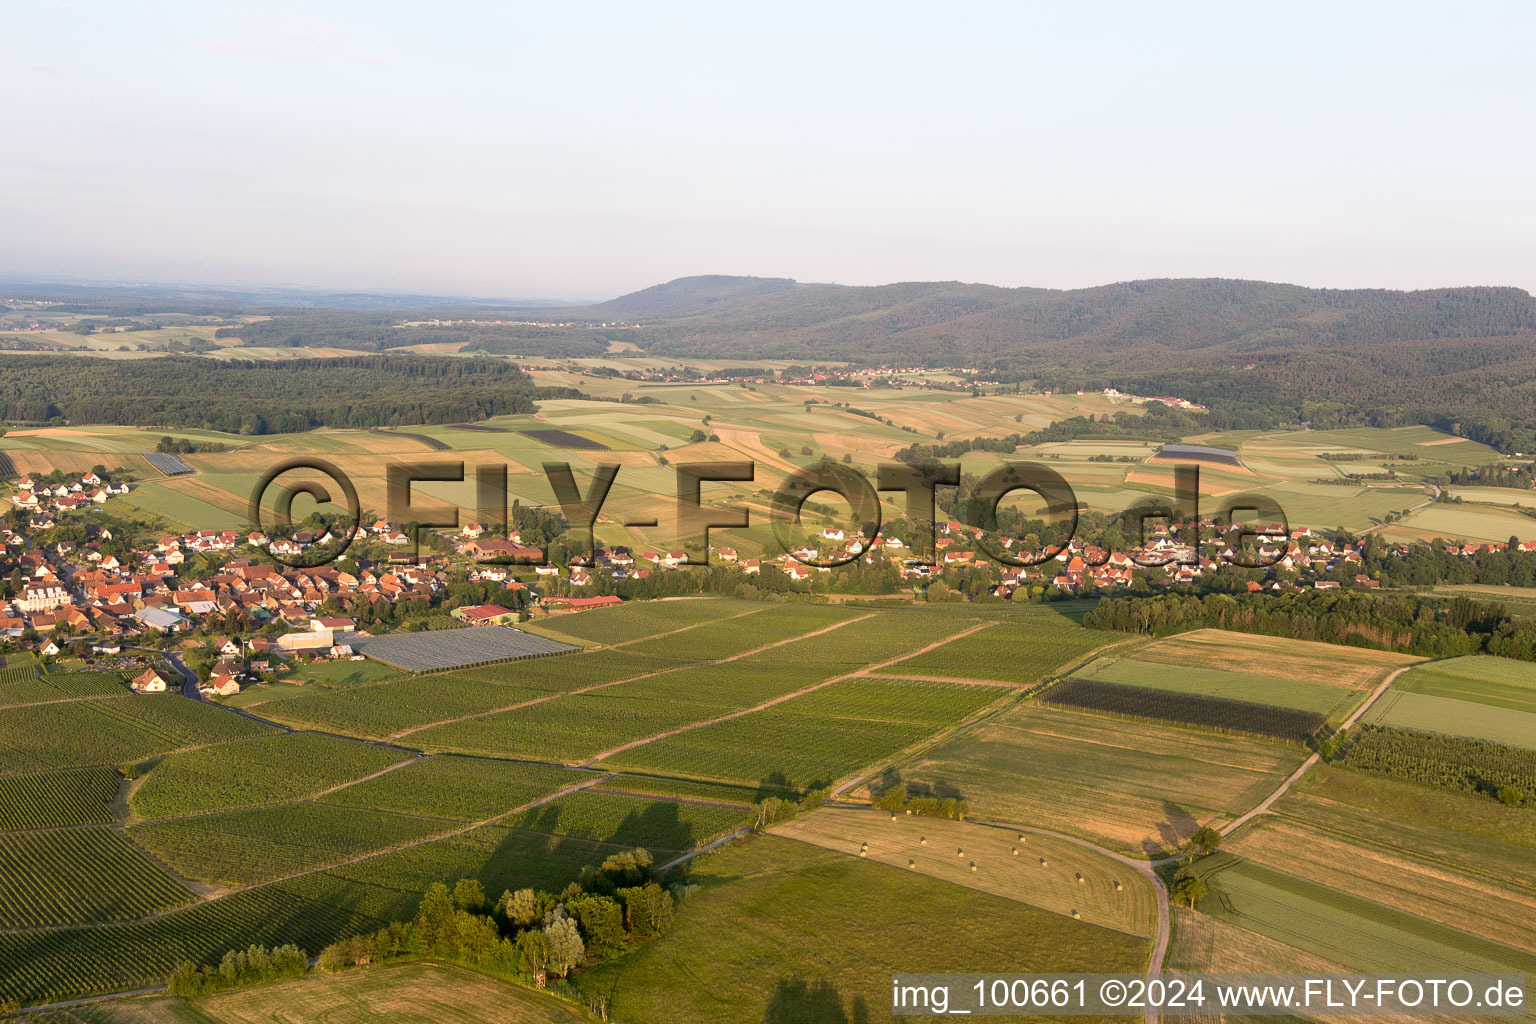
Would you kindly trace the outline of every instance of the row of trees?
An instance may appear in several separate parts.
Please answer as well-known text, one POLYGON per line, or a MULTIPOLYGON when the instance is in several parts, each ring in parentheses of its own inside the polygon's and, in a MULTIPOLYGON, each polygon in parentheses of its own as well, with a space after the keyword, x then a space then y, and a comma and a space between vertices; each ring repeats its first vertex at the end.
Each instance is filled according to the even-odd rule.
POLYGON ((228 950, 217 967, 196 965, 184 960, 177 964, 168 978, 168 991, 175 996, 193 996, 302 976, 308 971, 309 959, 305 951, 291 943, 270 949, 260 945, 252 945, 245 950, 228 950))
POLYGON ((1309 590, 1282 594, 1169 594, 1103 600, 1082 619, 1088 627, 1160 637, 1199 628, 1217 628, 1387 650, 1401 650, 1432 657, 1450 657, 1484 652, 1522 660, 1536 660, 1536 632, 1522 620, 1511 619, 1501 605, 1458 597, 1447 603, 1410 594, 1338 590, 1309 590))
POLYGON ((426 956, 457 961, 482 969, 536 980, 545 974, 565 978, 576 968, 615 957, 634 944, 662 936, 673 923, 675 896, 654 877, 652 856, 642 848, 609 856, 600 866, 583 868, 580 877, 558 893, 524 889, 505 892, 492 903, 475 879, 460 879, 452 888, 437 882, 424 894, 415 917, 409 922, 395 922, 373 934, 358 936, 332 944, 322 951, 318 964, 325 970, 337 970, 401 956, 426 956))

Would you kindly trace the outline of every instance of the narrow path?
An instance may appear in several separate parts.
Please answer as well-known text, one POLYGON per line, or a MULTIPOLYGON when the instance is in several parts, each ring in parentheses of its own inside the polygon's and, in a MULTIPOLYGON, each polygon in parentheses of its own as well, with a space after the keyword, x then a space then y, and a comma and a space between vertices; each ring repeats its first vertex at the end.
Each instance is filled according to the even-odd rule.
MULTIPOLYGON (((628 750, 677 735, 758 712, 846 680, 863 676, 867 673, 895 664, 966 636, 990 626, 991 622, 980 624, 930 644, 921 649, 878 664, 840 675, 774 698, 752 707, 676 728, 645 738, 629 742, 594 755, 581 763, 581 767, 591 767, 605 759, 628 750)), ((863 616, 848 622, 860 621, 871 616, 863 616)))
POLYGON ((751 832, 754 826, 744 826, 705 845, 688 852, 662 865, 657 869, 658 873, 666 872, 703 854, 735 840, 751 832))
MULTIPOLYGON (((1275 802, 1289 791, 1311 767, 1321 760, 1320 753, 1312 753, 1301 766, 1272 793, 1254 808, 1220 829, 1221 834, 1226 837, 1256 817, 1268 812, 1275 802)), ((1394 670, 1374 689, 1370 695, 1342 724, 1341 730, 1352 727, 1386 692, 1399 676, 1417 666, 1411 665, 1394 670)), ((1167 858, 1156 863, 1166 863, 1179 858, 1167 858)))
POLYGON ((717 666, 750 657, 775 648, 824 634, 873 617, 872 613, 835 623, 808 633, 798 635, 734 655, 714 660, 684 664, 564 692, 553 693, 519 702, 515 704, 421 725, 397 732, 386 737, 386 741, 393 741, 433 727, 472 720, 532 706, 561 697, 580 695, 607 688, 688 669, 717 666))

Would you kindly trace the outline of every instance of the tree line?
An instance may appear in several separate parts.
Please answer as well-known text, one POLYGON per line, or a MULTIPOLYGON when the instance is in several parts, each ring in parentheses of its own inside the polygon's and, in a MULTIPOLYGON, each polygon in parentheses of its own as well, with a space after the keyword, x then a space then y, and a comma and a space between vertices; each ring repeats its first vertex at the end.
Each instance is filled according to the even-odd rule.
POLYGON ((102 423, 209 429, 242 434, 301 432, 321 426, 367 428, 408 424, 461 422, 533 411, 536 390, 531 379, 517 367, 501 360, 393 355, 270 361, 222 361, 176 356, 147 360, 118 361, 83 357, 41 357, 0 364, 0 418, 30 422, 102 423))

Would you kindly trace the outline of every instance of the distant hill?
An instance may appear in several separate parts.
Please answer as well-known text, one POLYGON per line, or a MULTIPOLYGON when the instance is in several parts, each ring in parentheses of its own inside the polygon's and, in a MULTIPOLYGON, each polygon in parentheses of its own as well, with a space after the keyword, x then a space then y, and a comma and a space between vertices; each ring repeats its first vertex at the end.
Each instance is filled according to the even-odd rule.
POLYGON ((1210 406, 1215 427, 1258 427, 1297 421, 1316 425, 1430 423, 1510 451, 1536 451, 1536 299, 1523 290, 1505 287, 1465 287, 1414 291, 1317 289, 1255 281, 1216 279, 1144 280, 1067 291, 937 282, 861 287, 799 284, 785 279, 713 277, 680 279, 595 306, 561 309, 561 320, 627 320, 642 325, 623 336, 655 356, 724 359, 838 360, 867 364, 975 367, 985 378, 1057 388, 1116 386, 1141 393, 1180 395, 1210 406))
POLYGON ((1413 291, 1315 289, 1253 281, 1210 279, 1136 281, 1067 291, 940 282, 861 287, 798 284, 786 279, 709 276, 679 279, 591 307, 561 309, 561 318, 628 319, 648 326, 635 340, 647 350, 670 355, 843 359, 861 362, 964 363, 996 368, 1090 360, 1108 367, 1140 362, 1162 351, 1236 355, 1299 350, 1346 350, 1389 341, 1506 337, 1536 332, 1536 300, 1520 289, 1489 286, 1413 291))

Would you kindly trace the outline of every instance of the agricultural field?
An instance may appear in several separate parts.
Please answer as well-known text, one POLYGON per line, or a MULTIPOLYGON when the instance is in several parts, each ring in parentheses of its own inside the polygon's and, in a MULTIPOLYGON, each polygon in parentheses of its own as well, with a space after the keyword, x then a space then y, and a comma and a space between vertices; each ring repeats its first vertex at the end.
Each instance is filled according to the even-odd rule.
POLYGON ((589 840, 619 847, 643 847, 653 851, 683 852, 753 821, 753 811, 740 807, 725 807, 660 799, 650 799, 584 791, 573 793, 514 815, 501 823, 509 828, 589 840))
POLYGON ((1496 794, 1505 788, 1526 799, 1536 798, 1536 751, 1529 746, 1510 746, 1488 740, 1460 738, 1439 733, 1413 732, 1367 724, 1347 742, 1342 763, 1352 767, 1453 792, 1496 794))
POLYGON ((582 773, 550 766, 440 755, 418 760, 371 779, 343 787, 321 798, 321 802, 469 822, 487 819, 584 780, 582 773))
POLYGON ((611 646, 650 638, 658 634, 685 629, 729 617, 763 611, 767 606, 757 603, 724 599, 632 601, 618 607, 593 609, 578 613, 549 616, 525 627, 534 631, 550 634, 557 638, 611 646))
POLYGON ((1468 656, 1436 662, 1422 666, 1396 680, 1391 688, 1395 691, 1444 697, 1527 714, 1536 713, 1536 665, 1511 659, 1477 656, 1468 656))
POLYGON ((122 777, 113 769, 94 767, 17 775, 0 775, 0 832, 52 828, 74 825, 110 824, 114 821, 113 808, 122 777))
POLYGON ((1223 852, 1198 862, 1195 869, 1210 891, 1198 908, 1221 921, 1231 923, 1357 971, 1376 973, 1421 973, 1432 976, 1445 972, 1525 973, 1536 969, 1536 954, 1401 912, 1385 905, 1223 852))
POLYGON ((1525 869, 1536 851, 1511 836, 1489 837, 1464 831, 1459 825, 1475 815, 1487 798, 1456 796, 1455 814, 1441 822, 1419 821, 1377 804, 1364 814, 1358 804, 1335 798, 1357 791, 1359 787, 1334 781, 1346 772, 1331 768, 1279 800, 1272 813, 1243 826, 1223 847, 1256 863, 1294 874, 1413 915, 1525 949, 1536 951, 1536 883, 1525 869))
POLYGON ((308 728, 371 739, 383 739, 404 731, 463 716, 509 707, 545 695, 539 690, 484 681, 453 674, 413 676, 398 675, 380 682, 333 690, 315 688, 310 692, 287 697, 262 709, 262 717, 299 728, 308 728))
POLYGON ((1435 503, 1418 510, 1383 531, 1394 540, 1462 539, 1476 541, 1506 541, 1512 536, 1526 541, 1536 536, 1536 520, 1513 510, 1484 505, 1435 503))
POLYGON ((389 964, 330 976, 316 972, 305 978, 202 998, 192 1002, 162 995, 72 1009, 71 1015, 83 1024, 186 1024, 193 1017, 202 1024, 258 1024, 280 1018, 336 1024, 375 1024, 384 1019, 396 1024, 581 1024, 590 1018, 569 1003, 463 969, 432 963, 389 964))
POLYGON ((1134 936, 1150 939, 1156 927, 1156 904, 1151 883, 1134 868, 1072 843, 1044 835, 970 822, 904 815, 894 817, 871 809, 828 806, 772 827, 772 834, 919 873, 1134 936))
POLYGON ((86 698, 9 708, 0 715, 0 770, 29 771, 50 768, 124 764, 181 749, 269 733, 272 728, 174 695, 159 695, 86 698))
MULTIPOLYGON (((1397 729, 1431 732, 1536 749, 1536 713, 1515 710, 1483 700, 1468 700, 1431 693, 1399 690, 1394 686, 1364 716, 1364 723, 1397 729)), ((1437 686, 1432 680, 1426 679, 1424 685, 1437 686)))
POLYGON ((1033 683, 1111 640, 1105 634, 1085 629, 1053 607, 1028 605, 1020 615, 1006 617, 997 624, 881 670, 887 674, 995 680, 1021 685, 1033 683))
POLYGON ((316 869, 450 831, 456 824, 447 820, 320 803, 302 802, 143 822, 127 828, 127 837, 184 877, 221 885, 250 885, 316 869))
POLYGON ((822 787, 856 770, 893 755, 936 731, 932 724, 814 716, 796 713, 792 700, 780 706, 661 739, 612 755, 602 762, 604 767, 678 773, 687 776, 747 784, 761 783, 803 790, 822 787))
POLYGON ((582 992, 610 992, 609 1011, 617 1019, 662 1024, 705 1021, 876 1020, 889 1005, 890 974, 913 968, 912 950, 922 950, 925 970, 1042 971, 1140 970, 1146 965, 1148 943, 1132 936, 924 875, 771 835, 700 860, 689 875, 699 889, 683 902, 674 931, 620 960, 585 971, 578 980, 582 992), (811 947, 802 938, 812 921, 820 939, 811 947))
POLYGON ((31 1003, 159 985, 176 962, 185 958, 198 962, 216 961, 238 935, 240 943, 274 945, 290 941, 306 949, 318 949, 337 936, 379 926, 379 919, 351 908, 354 887, 337 879, 325 892, 317 893, 311 888, 302 893, 276 885, 190 905, 154 917, 90 927, 0 933, 0 990, 12 998, 31 1003))
POLYGON ((1311 739, 1326 724, 1327 716, 1318 712, 1297 710, 1247 701, 1074 677, 1047 690, 1039 699, 1042 703, 1117 716, 1152 720, 1225 732, 1245 733, 1298 743, 1311 739))
POLYGON ((410 753, 322 735, 297 733, 268 736, 171 755, 158 763, 135 787, 129 800, 134 813, 143 818, 183 816, 256 805, 280 803, 339 786, 410 760, 410 753))
POLYGON ((1220 825, 1247 811, 1272 792, 1306 758, 1303 748, 1243 737, 1171 728, 1154 723, 1122 720, 1027 702, 993 716, 895 767, 891 780, 968 800, 976 818, 1042 826, 1086 838, 1119 852, 1137 856, 1158 855, 1178 847, 1201 825, 1220 825))
POLYGON ((0 889, 0 928, 22 928, 132 919, 193 901, 197 897, 115 830, 106 826, 87 827, 0 834, 0 862, 5 865, 5 886, 0 889))
POLYGON ((1390 672, 1421 660, 1407 655, 1212 629, 1204 629, 1146 642, 1125 644, 1101 653, 1075 670, 1070 678, 1039 697, 1046 703, 1304 742, 1326 723, 1340 724, 1390 672))

